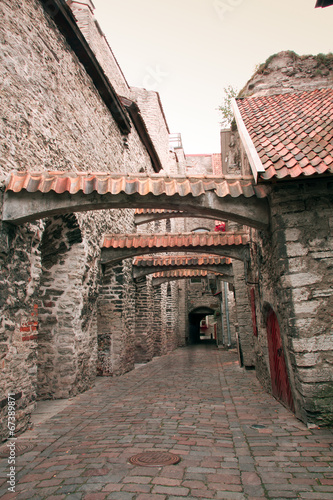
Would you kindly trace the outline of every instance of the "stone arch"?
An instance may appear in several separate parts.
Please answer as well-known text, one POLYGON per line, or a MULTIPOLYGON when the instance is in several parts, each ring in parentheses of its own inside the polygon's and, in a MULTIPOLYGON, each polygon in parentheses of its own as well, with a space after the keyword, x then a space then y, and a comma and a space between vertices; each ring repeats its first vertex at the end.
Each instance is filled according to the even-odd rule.
POLYGON ((86 274, 87 270, 87 254, 78 220, 74 214, 67 214, 63 216, 57 216, 47 219, 40 244, 42 273, 40 287, 40 294, 41 306, 39 312, 39 329, 37 354, 38 358, 37 367, 37 399, 48 399, 67 398, 87 389, 95 375, 96 339, 96 316, 93 311, 88 311, 86 302, 84 298, 87 294, 86 274))
POLYGON ((193 309, 189 311, 188 315, 189 321, 189 343, 191 344, 200 343, 200 324, 202 320, 208 316, 214 315, 215 310, 209 307, 205 306, 198 306, 193 309))
POLYGON ((247 261, 249 257, 248 245, 235 245, 201 246, 196 246, 190 247, 185 245, 177 247, 171 245, 167 247, 155 247, 149 246, 143 247, 119 248, 102 248, 101 255, 101 260, 102 264, 114 265, 125 259, 150 254, 157 254, 181 252, 190 253, 201 254, 201 253, 221 256, 243 261, 247 261))
POLYGON ((228 180, 217 178, 176 178, 155 176, 135 177, 106 174, 86 175, 82 173, 78 175, 71 173, 50 173, 31 174, 26 172, 18 174, 14 172, 8 182, 4 199, 3 220, 17 224, 51 216, 75 212, 75 213, 103 209, 129 208, 162 209, 190 212, 192 216, 201 217, 211 216, 218 220, 229 219, 241 224, 266 230, 270 220, 269 207, 266 188, 246 180, 228 180))

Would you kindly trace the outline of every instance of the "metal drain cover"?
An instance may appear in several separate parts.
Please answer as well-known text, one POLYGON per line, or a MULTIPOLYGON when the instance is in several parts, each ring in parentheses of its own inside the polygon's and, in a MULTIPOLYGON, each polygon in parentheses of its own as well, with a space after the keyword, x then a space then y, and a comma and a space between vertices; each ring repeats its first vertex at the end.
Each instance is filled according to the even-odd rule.
POLYGON ((179 456, 168 452, 158 451, 146 451, 148 452, 143 452, 133 456, 129 460, 129 462, 134 465, 141 466, 160 466, 173 465, 179 463, 181 459, 179 456))
MULTIPOLYGON (((35 444, 33 443, 15 443, 15 456, 21 455, 30 451, 34 448, 35 448, 35 444)), ((1 448, 0 451, 0 456, 1 458, 5 458, 9 457, 10 450, 9 446, 5 445, 7 446, 1 448)))

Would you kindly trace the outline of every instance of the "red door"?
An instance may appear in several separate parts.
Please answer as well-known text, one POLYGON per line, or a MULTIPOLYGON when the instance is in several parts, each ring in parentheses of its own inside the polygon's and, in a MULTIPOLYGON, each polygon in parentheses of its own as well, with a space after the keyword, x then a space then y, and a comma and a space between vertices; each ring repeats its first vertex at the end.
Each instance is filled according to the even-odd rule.
POLYGON ((271 377, 273 395, 292 411, 295 411, 294 406, 287 370, 283 349, 281 338, 279 325, 277 317, 274 311, 271 309, 268 315, 267 322, 268 343, 271 377))

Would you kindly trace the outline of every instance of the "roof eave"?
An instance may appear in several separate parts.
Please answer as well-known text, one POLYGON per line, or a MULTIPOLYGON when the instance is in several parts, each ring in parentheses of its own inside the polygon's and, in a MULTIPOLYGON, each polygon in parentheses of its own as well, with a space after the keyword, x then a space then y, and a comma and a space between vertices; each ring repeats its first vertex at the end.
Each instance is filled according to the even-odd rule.
POLYGON ((258 181, 258 176, 265 171, 261 161, 254 144, 247 129, 242 117, 235 98, 233 98, 231 102, 232 109, 236 122, 239 135, 247 155, 251 168, 255 182, 256 184, 258 181))
POLYGON ((122 134, 127 135, 131 132, 130 122, 113 87, 77 24, 73 14, 70 8, 64 0, 40 0, 46 12, 52 19, 57 26, 71 48, 76 55, 88 74, 91 78, 102 99, 108 108, 117 124, 122 134))

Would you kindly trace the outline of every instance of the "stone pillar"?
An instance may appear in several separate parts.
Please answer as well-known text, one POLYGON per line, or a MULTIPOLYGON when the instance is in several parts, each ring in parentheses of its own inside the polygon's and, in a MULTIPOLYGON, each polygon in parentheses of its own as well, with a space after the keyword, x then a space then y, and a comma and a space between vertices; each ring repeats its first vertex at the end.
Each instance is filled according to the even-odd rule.
POLYGON ((146 277, 136 283, 135 306, 136 315, 135 316, 135 363, 144 363, 149 361, 152 359, 154 351, 154 343, 152 329, 152 317, 151 319, 152 306, 150 284, 146 277))
MULTIPOLYGON (((41 271, 40 258, 40 224, 26 224, 16 227, 0 223, 1 232, 0 237, 0 262, 1 266, 0 281, 0 342, 1 364, 0 403, 0 443, 9 437, 8 420, 8 393, 15 394, 16 404, 16 433, 24 431, 29 424, 31 414, 35 407, 37 379, 37 349, 39 322, 38 308, 39 284, 41 271)), ((0 191, 0 206, 2 201, 2 195, 0 191)))
POLYGON ((240 347, 242 354, 243 363, 245 367, 253 367, 255 363, 254 343, 253 339, 252 320, 251 309, 249 299, 247 286, 245 277, 244 264, 243 262, 235 259, 233 259, 234 286, 235 288, 238 329, 240 347))
POLYGON ((154 349, 153 356, 160 356, 166 353, 166 341, 165 326, 162 320, 162 286, 158 286, 154 288, 153 297, 153 327, 154 345, 154 349))
POLYGON ((186 280, 182 280, 178 282, 178 298, 176 306, 176 318, 178 329, 178 337, 177 346, 186 346, 186 292, 185 294, 186 288, 186 280))
POLYGON ((134 368, 134 336, 135 320, 134 316, 135 306, 135 292, 131 277, 130 265, 125 262, 114 267, 107 267, 104 274, 98 305, 98 374, 107 376, 116 375, 120 375, 134 368))
POLYGON ((88 253, 86 243, 82 241, 81 231, 76 218, 73 214, 51 218, 46 223, 41 243, 41 260, 43 272, 41 277, 40 296, 38 348, 38 399, 63 398, 72 396, 89 388, 96 374, 97 331, 96 324, 96 300, 93 291, 97 285, 95 281, 96 277, 91 276, 87 270, 88 253))
POLYGON ((332 183, 326 180, 317 178, 308 183, 296 182, 286 186, 276 186, 271 194, 272 238, 271 268, 266 270, 268 275, 266 290, 270 284, 273 266, 277 267, 274 286, 274 295, 270 298, 278 317, 288 370, 298 413, 305 421, 316 422, 321 425, 332 425, 333 421, 332 334, 333 288, 333 216, 332 183))

